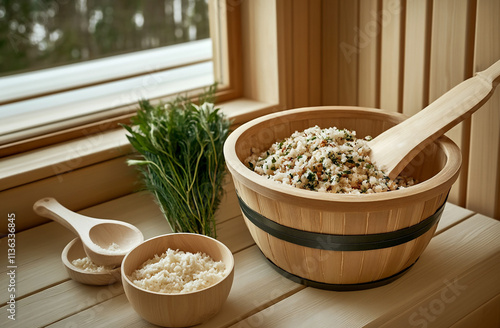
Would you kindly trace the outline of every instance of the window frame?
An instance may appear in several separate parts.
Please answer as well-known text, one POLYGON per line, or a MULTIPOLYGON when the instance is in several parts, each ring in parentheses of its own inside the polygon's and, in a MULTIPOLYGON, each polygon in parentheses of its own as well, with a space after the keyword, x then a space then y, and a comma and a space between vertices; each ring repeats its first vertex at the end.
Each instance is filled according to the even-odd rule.
MULTIPOLYGON (((137 109, 137 101, 129 104, 125 104, 94 113, 17 132, 0 138, 0 158, 1 158, 83 137, 87 137, 92 134, 116 129, 119 123, 128 124, 137 109)), ((241 70, 240 8, 242 4, 229 0, 209 0, 209 10, 214 72, 214 79, 218 82, 217 101, 222 102, 241 97, 242 93, 241 70)), ((133 74, 127 74, 106 79, 100 82, 92 82, 91 85, 100 83, 108 80, 117 81, 140 75, 138 71, 133 74)), ((202 92, 208 85, 203 87, 187 88, 184 93, 189 96, 193 96, 202 92)), ((153 104, 173 98, 175 94, 167 94, 154 98, 149 98, 153 104)), ((162 69, 178 68, 173 65, 162 69)), ((83 84, 74 88, 84 87, 90 84, 83 84)), ((195 60, 192 64, 198 64, 200 60, 195 60)), ((181 67, 187 65, 182 62, 181 67)), ((147 75, 151 72, 142 72, 147 75)))
MULTIPOLYGON (((127 166, 126 160, 134 151, 127 139, 124 128, 113 129, 119 118, 83 126, 68 133, 74 133, 74 138, 70 138, 28 151, 0 158, 0 200, 0 210, 7 213, 14 212, 19 219, 15 225, 20 231, 48 221, 36 215, 32 211, 32 204, 42 197, 52 196, 75 211, 93 206, 141 190, 140 175, 136 168, 127 166)), ((286 53, 282 33, 288 31, 284 23, 283 8, 287 5, 281 0, 211 0, 227 2, 229 8, 221 6, 236 26, 232 28, 228 20, 228 40, 228 50, 231 54, 236 47, 238 56, 229 55, 231 66, 240 61, 242 65, 231 71, 231 83, 227 86, 222 85, 219 89, 223 102, 216 103, 233 123, 232 129, 247 121, 263 115, 284 109, 286 97, 286 53)))

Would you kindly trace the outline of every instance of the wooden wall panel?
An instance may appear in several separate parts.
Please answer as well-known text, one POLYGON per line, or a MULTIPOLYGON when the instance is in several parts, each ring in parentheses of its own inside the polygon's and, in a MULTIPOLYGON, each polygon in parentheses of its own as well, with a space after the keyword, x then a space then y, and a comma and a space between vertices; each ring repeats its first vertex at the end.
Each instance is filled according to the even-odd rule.
POLYGON ((308 106, 321 105, 322 101, 322 50, 322 0, 303 1, 298 0, 277 2, 278 16, 278 40, 280 52, 280 58, 284 59, 279 63, 280 67, 280 94, 281 104, 286 108, 295 108, 308 106))
POLYGON ((309 93, 309 101, 308 106, 319 106, 322 102, 322 90, 321 86, 322 72, 322 66, 321 68, 322 58, 321 46, 322 38, 322 0, 308 0, 309 6, 308 16, 309 24, 308 47, 309 52, 308 56, 309 60, 309 83, 308 87, 309 93))
POLYGON ((338 105, 357 105, 357 94, 358 90, 357 85, 358 81, 357 77, 358 63, 358 58, 359 50, 356 29, 358 25, 358 12, 359 4, 357 0, 351 1, 341 1, 339 8, 340 16, 338 17, 339 23, 339 48, 340 52, 338 56, 338 71, 337 75, 339 92, 338 97, 338 105))
POLYGON ((292 18, 293 20, 291 28, 293 36, 292 43, 293 41, 292 55, 294 71, 293 72, 293 107, 304 107, 308 105, 309 101, 309 82, 308 84, 309 67, 308 63, 310 62, 309 53, 309 49, 303 45, 308 44, 309 30, 310 25, 309 18, 309 3, 299 0, 294 0, 291 2, 292 8, 292 18))
POLYGON ((276 1, 277 11, 277 31, 278 29, 277 37, 278 50, 279 92, 280 105, 286 109, 293 107, 294 92, 293 81, 293 35, 290 31, 293 21, 292 12, 293 6, 291 6, 286 1, 280 0, 282 1, 276 1))
POLYGON ((402 97, 402 81, 403 74, 402 70, 404 51, 403 53, 404 45, 404 18, 405 14, 404 1, 400 0, 383 0, 380 15, 382 30, 381 36, 380 87, 380 108, 390 111, 401 111, 402 97))
MULTIPOLYGON (((348 105, 374 107, 413 115, 453 87, 500 58, 499 50, 500 30, 500 1, 494 0, 365 0, 348 1, 332 0, 315 0, 302 3, 283 1, 283 13, 289 12, 289 28, 298 21, 308 26, 290 28, 287 37, 294 42, 290 56, 298 56, 308 59, 309 63, 303 67, 304 60, 294 57, 285 74, 291 75, 292 79, 304 76, 310 88, 305 89, 303 81, 297 81, 287 91, 288 98, 296 96, 297 104, 310 106, 318 104, 317 99, 321 97, 320 105, 348 105), (321 82, 320 88, 312 87, 313 83, 321 82), (318 20, 322 28, 318 32, 318 20), (309 49, 306 54, 301 47, 309 49), (315 54, 319 49, 320 55, 315 54)), ((463 156, 463 169, 449 196, 451 202, 500 219, 500 129, 499 90, 496 95, 470 119, 446 133, 461 148, 463 156)), ((293 100, 288 108, 296 107, 293 100)))
POLYGON ((262 19, 269 22, 276 22, 277 12, 275 1, 257 0, 251 1, 235 1, 235 5, 241 4, 241 34, 243 61, 242 75, 244 76, 243 95, 244 97, 272 104, 278 104, 280 93, 278 87, 279 76, 278 67, 278 61, 277 24, 261 24, 262 19))
MULTIPOLYGON (((469 0, 440 0, 433 3, 430 63, 429 102, 433 101, 459 83, 471 76, 471 72, 466 72, 467 62, 467 31, 469 0)), ((463 158, 463 165, 460 176, 450 193, 449 200, 459 205, 465 205, 465 194, 467 178, 468 140, 461 137, 469 131, 470 122, 464 122, 449 131, 446 135, 452 139, 462 150, 463 158)))
POLYGON ((339 9, 339 0, 333 0, 329 1, 323 1, 322 6, 322 57, 321 61, 322 65, 322 105, 338 105, 338 95, 339 91, 338 84, 339 82, 338 77, 339 35, 338 37, 339 24, 339 20, 336 18, 340 16, 339 9))
MULTIPOLYGON (((500 88, 497 87, 496 92, 483 107, 476 112, 472 117, 470 140, 470 153, 468 169, 468 177, 466 206, 472 210, 480 212, 488 216, 500 218, 499 210, 500 206, 500 131, 499 127, 500 121, 500 88)), ((500 0, 478 0, 475 39, 474 72, 482 71, 500 59, 500 0)))
POLYGON ((380 43, 381 23, 379 14, 381 7, 381 1, 360 1, 359 6, 359 25, 357 29, 357 45, 359 50, 358 77, 358 99, 357 106, 372 107, 376 108, 380 107, 380 88, 379 84, 380 78, 380 65, 377 64, 380 62, 380 43))
POLYGON ((413 115, 428 105, 429 91, 429 77, 430 35, 432 24, 432 4, 430 0, 407 0, 406 4, 405 41, 406 39, 404 53, 405 57, 404 62, 403 87, 403 105, 402 112, 409 116, 413 115))

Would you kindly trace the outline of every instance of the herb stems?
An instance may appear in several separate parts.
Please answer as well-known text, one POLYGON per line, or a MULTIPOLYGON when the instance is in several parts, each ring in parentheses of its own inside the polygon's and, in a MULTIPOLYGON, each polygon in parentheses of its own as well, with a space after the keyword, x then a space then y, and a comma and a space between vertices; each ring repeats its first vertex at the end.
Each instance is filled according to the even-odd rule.
POLYGON ((170 103, 153 106, 146 100, 141 101, 137 115, 132 118, 132 126, 123 125, 130 135, 126 136, 142 158, 128 160, 128 165, 136 165, 140 167, 146 186, 155 196, 160 208, 174 232, 187 232, 198 233, 216 237, 215 213, 220 203, 223 192, 222 184, 225 174, 225 164, 223 154, 223 145, 229 133, 230 123, 218 109, 211 102, 214 90, 211 88, 208 92, 200 97, 202 104, 198 106, 185 97, 179 97, 170 103))

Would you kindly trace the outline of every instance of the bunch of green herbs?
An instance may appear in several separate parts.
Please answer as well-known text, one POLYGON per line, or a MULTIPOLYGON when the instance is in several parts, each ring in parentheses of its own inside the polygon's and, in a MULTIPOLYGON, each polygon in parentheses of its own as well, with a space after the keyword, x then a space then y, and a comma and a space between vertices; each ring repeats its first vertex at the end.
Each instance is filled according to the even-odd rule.
POLYGON ((139 102, 140 107, 136 115, 131 120, 131 126, 123 125, 130 135, 127 135, 129 141, 140 155, 142 159, 129 159, 127 164, 139 166, 146 186, 155 196, 160 208, 174 232, 190 232, 216 237, 215 213, 221 201, 223 193, 223 182, 225 174, 225 163, 223 153, 223 145, 229 133, 230 122, 219 109, 214 108, 214 88, 211 88, 199 97, 198 106, 185 96, 179 96, 174 100, 165 104, 153 105, 147 99, 139 102))

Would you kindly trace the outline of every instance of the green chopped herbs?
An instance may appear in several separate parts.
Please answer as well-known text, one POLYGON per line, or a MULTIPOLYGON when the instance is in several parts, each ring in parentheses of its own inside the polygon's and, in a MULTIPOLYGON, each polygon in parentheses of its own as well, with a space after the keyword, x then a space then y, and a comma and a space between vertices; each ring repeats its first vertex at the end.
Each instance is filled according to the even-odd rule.
MULTIPOLYGON (((225 163, 223 153, 223 145, 229 133, 230 122, 213 104, 215 87, 211 87, 207 92, 200 96, 199 105, 192 103, 188 98, 180 96, 174 100, 165 104, 153 105, 147 100, 141 101, 139 110, 131 120, 132 126, 122 125, 128 132, 127 138, 140 155, 140 159, 128 159, 129 165, 139 165, 146 186, 155 196, 160 208, 174 232, 185 232, 198 233, 216 237, 215 213, 221 201, 223 190, 222 185, 225 174, 225 163)), ((248 161, 250 167, 254 164, 248 161)))

